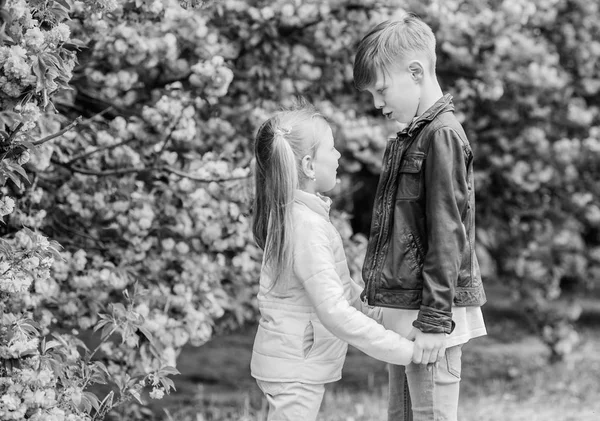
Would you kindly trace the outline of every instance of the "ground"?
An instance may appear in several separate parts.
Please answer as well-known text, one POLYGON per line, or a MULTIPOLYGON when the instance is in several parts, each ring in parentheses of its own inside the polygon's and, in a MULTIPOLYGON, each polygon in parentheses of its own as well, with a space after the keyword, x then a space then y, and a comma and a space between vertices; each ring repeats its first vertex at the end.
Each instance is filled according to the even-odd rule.
MULTIPOLYGON (((575 350, 565 362, 550 364, 548 360, 549 353, 546 347, 524 322, 522 315, 510 301, 498 296, 494 303, 484 305, 484 315, 488 329, 488 336, 471 341, 463 348, 463 366, 459 420, 464 421, 600 421, 600 401, 596 398, 600 392, 600 306, 597 299, 588 301, 578 327, 581 339, 575 350)), ((178 367, 182 374, 174 378, 178 390, 163 400, 150 403, 156 414, 161 414, 163 420, 194 421, 224 420, 261 421, 265 419, 265 403, 250 374, 249 365, 255 326, 248 326, 235 333, 214 339, 200 348, 186 347, 179 358, 178 367)), ((328 387, 318 421, 365 421, 386 420, 387 376, 385 364, 369 357, 356 349, 350 348, 344 369, 342 380, 328 387)))

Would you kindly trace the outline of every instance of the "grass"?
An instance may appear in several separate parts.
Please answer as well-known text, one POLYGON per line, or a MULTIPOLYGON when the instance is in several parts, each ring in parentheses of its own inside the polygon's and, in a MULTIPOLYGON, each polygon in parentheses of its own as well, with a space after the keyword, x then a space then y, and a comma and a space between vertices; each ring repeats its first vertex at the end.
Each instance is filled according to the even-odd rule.
MULTIPOLYGON (((463 375, 459 415, 460 421, 600 421, 600 352, 600 307, 598 299, 588 300, 579 330, 582 340, 567 361, 555 364, 548 364, 548 351, 544 344, 523 324, 521 314, 500 296, 493 304, 484 306, 484 314, 488 328, 488 336, 476 339, 465 345, 463 352, 463 375)), ((177 362, 182 375, 174 378, 178 390, 160 401, 152 401, 150 405, 161 421, 261 421, 265 419, 266 407, 261 394, 250 375, 249 364, 255 327, 251 326, 232 334, 218 338, 199 348, 186 347, 177 362)), ((318 421, 365 421, 386 420, 387 392, 387 373, 385 364, 369 357, 354 348, 350 348, 341 381, 328 385, 318 421)))

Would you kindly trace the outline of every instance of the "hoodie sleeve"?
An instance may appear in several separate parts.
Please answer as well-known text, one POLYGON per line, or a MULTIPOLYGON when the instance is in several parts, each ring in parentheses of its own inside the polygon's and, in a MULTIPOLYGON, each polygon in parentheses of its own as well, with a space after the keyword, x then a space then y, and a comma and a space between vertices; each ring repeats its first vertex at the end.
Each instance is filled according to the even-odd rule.
POLYGON ((365 301, 361 300, 361 295, 364 289, 364 284, 361 284, 351 279, 352 297, 349 303, 359 311, 381 324, 383 323, 383 316, 382 307, 368 305, 365 301))
POLYGON ((336 270, 336 261, 331 242, 325 225, 317 224, 300 224, 294 236, 294 272, 303 286, 322 324, 334 335, 374 358, 396 365, 407 365, 412 359, 413 343, 394 332, 386 329, 380 324, 350 305, 344 294, 342 282, 336 270))

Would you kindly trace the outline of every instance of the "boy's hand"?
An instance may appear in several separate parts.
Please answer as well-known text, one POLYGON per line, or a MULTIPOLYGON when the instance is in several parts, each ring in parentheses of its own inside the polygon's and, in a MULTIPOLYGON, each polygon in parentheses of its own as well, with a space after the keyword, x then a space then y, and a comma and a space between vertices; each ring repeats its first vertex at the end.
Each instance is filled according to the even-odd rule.
POLYGON ((414 340, 414 348, 412 361, 416 364, 432 364, 436 362, 444 356, 446 348, 446 337, 445 333, 423 333, 418 329, 413 327, 406 339, 414 340))

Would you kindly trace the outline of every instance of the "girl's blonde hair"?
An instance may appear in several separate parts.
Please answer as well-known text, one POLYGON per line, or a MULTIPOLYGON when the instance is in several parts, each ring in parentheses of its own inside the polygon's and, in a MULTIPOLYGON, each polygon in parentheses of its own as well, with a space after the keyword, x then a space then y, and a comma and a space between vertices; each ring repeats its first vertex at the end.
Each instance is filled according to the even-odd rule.
POLYGON ((388 73, 391 66, 406 58, 413 53, 420 53, 424 55, 429 63, 431 71, 435 73, 436 57, 436 40, 432 29, 416 15, 412 13, 406 13, 401 19, 384 21, 373 28, 358 44, 353 71, 354 82, 357 89, 363 91, 375 83, 377 69, 388 73))
POLYGON ((263 263, 270 271, 272 282, 271 289, 277 284, 287 281, 291 275, 293 266, 292 233, 292 206, 295 191, 307 177, 301 169, 300 162, 305 155, 314 156, 319 140, 315 137, 314 118, 327 122, 324 118, 314 107, 301 98, 289 109, 279 112, 262 124, 257 133, 254 146, 255 158, 255 188, 252 230, 258 246, 264 250, 263 263))

